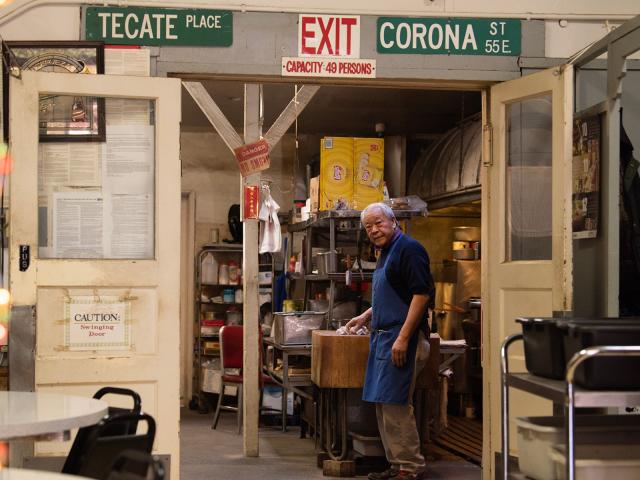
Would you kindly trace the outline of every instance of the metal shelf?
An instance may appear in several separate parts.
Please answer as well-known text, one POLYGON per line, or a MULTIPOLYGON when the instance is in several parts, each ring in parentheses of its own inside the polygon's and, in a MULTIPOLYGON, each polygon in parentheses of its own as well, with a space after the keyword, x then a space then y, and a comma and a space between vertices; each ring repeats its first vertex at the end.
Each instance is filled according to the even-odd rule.
MULTIPOLYGON (((319 282, 324 281, 329 281, 331 280, 339 282, 346 282, 345 272, 340 272, 338 273, 330 273, 326 275, 312 274, 302 276, 302 275, 296 276, 291 278, 298 279, 303 279, 307 281, 315 281, 319 282)), ((351 282, 368 282, 372 281, 373 277, 373 272, 352 272, 351 282)))
MULTIPOLYGON (((292 224, 288 224, 288 232, 297 232, 302 231, 309 227, 328 227, 330 219, 341 220, 360 220, 361 211, 357 210, 334 210, 330 211, 321 211, 314 215, 314 217, 304 221, 292 224)), ((404 209, 400 210, 394 210, 394 213, 397 219, 404 219, 419 216, 424 216, 426 213, 426 209, 422 210, 404 209)))
MULTIPOLYGON (((507 384, 512 387, 550 400, 557 404, 564 404, 567 390, 567 384, 565 381, 542 378, 528 373, 513 373, 507 375, 507 384)), ((640 391, 585 390, 580 388, 575 388, 575 407, 623 407, 640 405, 640 391)))
POLYGON ((205 287, 209 286, 214 287, 223 287, 228 288, 226 287, 238 288, 242 288, 242 284, 228 284, 210 283, 200 283, 201 286, 205 287))
POLYGON ((232 306, 239 306, 244 304, 242 303, 228 303, 224 302, 220 303, 216 302, 206 301, 199 300, 198 302, 201 304, 206 305, 213 305, 232 306))

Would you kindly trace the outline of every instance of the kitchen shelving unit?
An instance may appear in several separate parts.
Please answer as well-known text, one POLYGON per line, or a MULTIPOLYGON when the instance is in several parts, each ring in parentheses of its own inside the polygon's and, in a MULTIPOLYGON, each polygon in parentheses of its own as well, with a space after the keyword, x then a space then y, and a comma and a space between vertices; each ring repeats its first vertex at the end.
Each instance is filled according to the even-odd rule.
MULTIPOLYGON (((228 288, 235 290, 242 288, 242 282, 235 284, 204 283, 202 277, 202 264, 206 256, 211 252, 215 257, 219 266, 232 260, 236 262, 239 267, 242 263, 242 244, 208 244, 203 246, 196 257, 195 274, 195 301, 193 361, 193 381, 192 404, 196 404, 200 410, 209 410, 204 393, 220 393, 215 391, 203 390, 203 363, 209 360, 214 361, 219 358, 219 337, 217 333, 202 335, 202 329, 205 312, 214 312, 214 317, 226 321, 226 310, 230 307, 235 307, 242 316, 242 303, 228 302, 214 302, 209 299, 216 297, 223 297, 223 289, 228 288), (216 345, 213 349, 207 345, 216 345)), ((216 375, 220 374, 219 367, 216 371, 216 375)))
MULTIPOLYGON (((328 248, 328 252, 335 251, 339 245, 358 245, 358 235, 366 236, 361 226, 360 218, 361 212, 357 210, 333 210, 331 211, 320 211, 308 220, 288 225, 288 232, 292 235, 299 232, 305 233, 306 239, 304 256, 305 260, 304 269, 305 274, 292 274, 290 278, 304 281, 304 309, 307 310, 308 300, 313 284, 317 282, 329 282, 329 294, 327 298, 329 302, 328 313, 328 321, 331 321, 338 284, 350 281, 354 283, 371 282, 373 278, 373 271, 349 271, 350 279, 347 279, 347 272, 338 272, 337 255, 330 256, 328 273, 324 275, 312 274, 312 248, 318 246, 316 239, 318 233, 328 232, 328 242, 321 246, 328 248)), ((418 216, 424 216, 426 213, 426 209, 402 209, 394 210, 394 214, 399 221, 405 220, 418 216)), ((405 230, 408 234, 409 223, 407 222, 405 230)), ((292 253, 288 252, 287 259, 292 253)), ((289 245, 293 245, 290 240, 289 245)))

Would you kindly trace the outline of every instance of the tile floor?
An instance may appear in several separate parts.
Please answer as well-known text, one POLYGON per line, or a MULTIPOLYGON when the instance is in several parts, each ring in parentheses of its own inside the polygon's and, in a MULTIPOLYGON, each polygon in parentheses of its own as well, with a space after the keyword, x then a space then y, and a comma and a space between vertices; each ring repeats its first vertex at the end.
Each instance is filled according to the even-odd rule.
MULTIPOLYGON (((235 413, 223 412, 217 430, 210 429, 212 414, 203 415, 183 408, 181 423, 181 480, 241 480, 300 479, 309 480, 331 478, 322 476, 322 468, 317 468, 313 439, 299 439, 299 427, 290 427, 288 432, 284 433, 277 427, 260 427, 260 456, 256 458, 245 458, 242 453, 242 436, 236 433, 235 413)), ((481 468, 465 461, 434 461, 428 463, 426 479, 481 480, 481 468)))

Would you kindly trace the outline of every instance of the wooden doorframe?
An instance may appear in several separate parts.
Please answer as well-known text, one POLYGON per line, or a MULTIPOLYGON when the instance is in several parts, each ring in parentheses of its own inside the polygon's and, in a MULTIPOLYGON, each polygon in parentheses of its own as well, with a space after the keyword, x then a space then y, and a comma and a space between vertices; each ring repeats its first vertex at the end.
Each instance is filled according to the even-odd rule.
POLYGON ((195 252, 195 212, 196 200, 194 191, 181 192, 181 213, 183 213, 182 206, 186 202, 187 217, 181 215, 181 256, 180 275, 181 279, 180 298, 180 332, 181 337, 180 348, 180 357, 181 391, 180 400, 181 406, 187 406, 193 390, 193 367, 194 309, 194 276, 195 268, 194 264, 195 252))

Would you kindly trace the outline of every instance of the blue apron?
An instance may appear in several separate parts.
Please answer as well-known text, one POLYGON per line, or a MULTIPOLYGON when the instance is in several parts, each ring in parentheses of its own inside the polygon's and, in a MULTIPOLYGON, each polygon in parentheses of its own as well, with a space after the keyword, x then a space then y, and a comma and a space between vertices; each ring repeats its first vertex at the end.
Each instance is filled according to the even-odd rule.
POLYGON ((405 321, 409 308, 395 291, 387 279, 386 270, 387 260, 391 258, 400 242, 398 236, 385 259, 385 263, 374 271, 373 282, 372 307, 373 311, 371 326, 370 348, 363 392, 363 400, 376 403, 406 404, 412 379, 418 340, 417 330, 410 340, 407 353, 407 359, 403 367, 396 367, 392 361, 392 347, 405 321))

